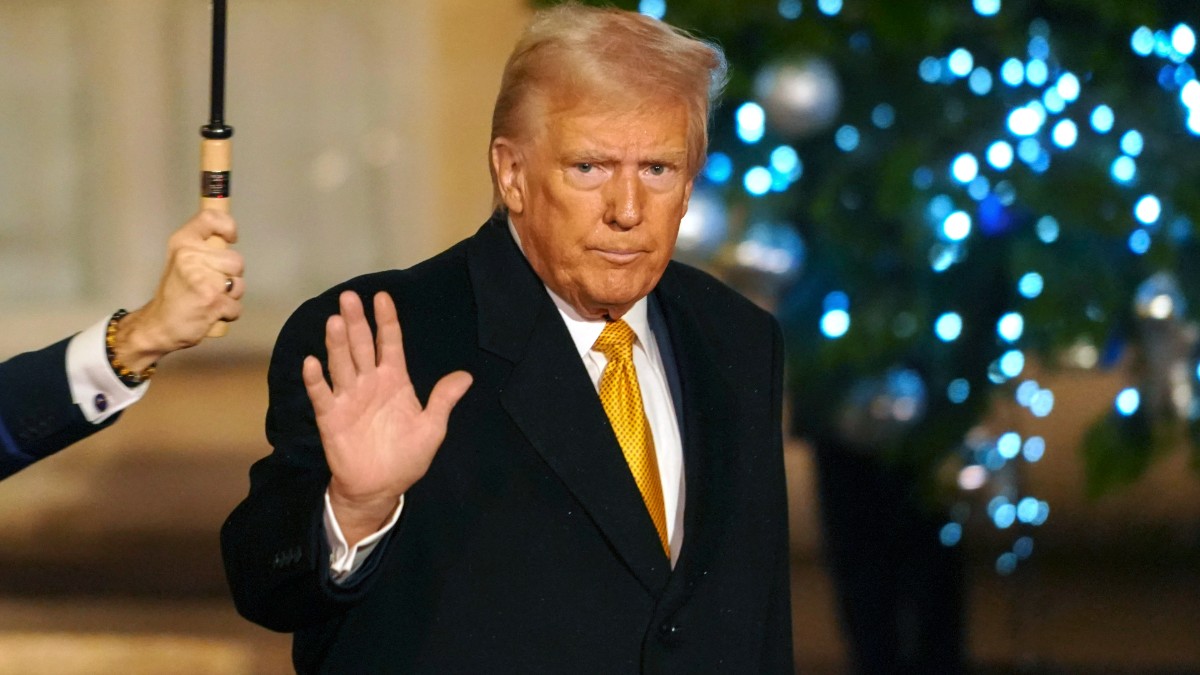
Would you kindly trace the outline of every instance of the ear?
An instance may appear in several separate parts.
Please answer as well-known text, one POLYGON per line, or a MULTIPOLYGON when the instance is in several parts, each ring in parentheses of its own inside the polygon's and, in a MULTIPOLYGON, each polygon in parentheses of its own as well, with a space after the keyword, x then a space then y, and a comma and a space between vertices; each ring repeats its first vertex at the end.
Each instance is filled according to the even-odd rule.
POLYGON ((524 175, 524 158, 518 147, 512 140, 502 137, 498 137, 492 141, 490 156, 493 172, 496 177, 500 197, 511 214, 522 214, 527 196, 524 175))

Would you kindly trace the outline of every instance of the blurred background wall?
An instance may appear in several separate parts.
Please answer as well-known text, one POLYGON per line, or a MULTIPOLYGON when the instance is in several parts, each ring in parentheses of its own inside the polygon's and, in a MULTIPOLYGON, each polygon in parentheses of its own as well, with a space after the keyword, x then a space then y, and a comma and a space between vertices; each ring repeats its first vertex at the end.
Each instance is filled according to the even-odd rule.
MULTIPOLYGON (((239 222, 249 290, 244 318, 223 338, 165 360, 146 398, 115 427, 0 484, 0 673, 163 673, 268 674, 289 672, 288 640, 239 619, 227 599, 217 542, 218 527, 246 490, 249 463, 270 452, 262 434, 269 349, 287 313, 309 296, 358 273, 417 262, 471 233, 489 213, 491 194, 485 157, 492 104, 504 59, 529 11, 524 0, 393 1, 231 0, 226 118, 234 128, 233 211, 239 222)), ((0 0, 0 309, 5 315, 0 358, 56 341, 122 306, 135 308, 149 297, 159 274, 166 237, 195 210, 199 127, 207 117, 209 16, 207 3, 175 0, 0 0)), ((1200 672, 1200 487, 1182 450, 1162 458, 1133 486, 1099 500, 1087 500, 1077 447, 1087 427, 1131 378, 1126 369, 1043 371, 1031 360, 1027 374, 1055 389, 1058 413, 1049 420, 1026 420, 1002 405, 992 413, 1027 437, 1039 433, 1053 451, 1022 477, 1027 488, 1051 504, 1053 515, 1038 533, 1036 554, 1013 575, 995 573, 995 552, 1009 534, 978 526, 962 535, 964 648, 978 672, 1200 672)), ((850 673, 837 597, 824 551, 812 448, 793 438, 787 448, 793 539, 796 648, 801 672, 850 673)), ((862 561, 902 580, 913 574, 895 560, 862 561)))

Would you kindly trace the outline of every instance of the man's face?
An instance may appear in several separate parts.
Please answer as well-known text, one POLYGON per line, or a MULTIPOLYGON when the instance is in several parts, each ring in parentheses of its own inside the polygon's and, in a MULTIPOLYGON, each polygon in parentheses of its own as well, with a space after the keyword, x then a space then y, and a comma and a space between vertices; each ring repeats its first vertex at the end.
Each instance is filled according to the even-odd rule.
POLYGON ((686 211, 693 183, 687 162, 688 118, 683 105, 668 105, 621 113, 588 112, 581 107, 543 116, 541 128, 520 142, 499 138, 493 143, 493 160, 504 199, 530 264, 544 283, 586 318, 619 317, 655 287, 672 256, 681 220, 686 211))

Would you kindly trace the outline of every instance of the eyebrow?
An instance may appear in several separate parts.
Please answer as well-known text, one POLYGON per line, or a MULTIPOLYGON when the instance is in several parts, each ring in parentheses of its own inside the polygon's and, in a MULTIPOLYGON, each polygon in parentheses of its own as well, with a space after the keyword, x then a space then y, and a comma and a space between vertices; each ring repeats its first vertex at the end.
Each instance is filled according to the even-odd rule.
MULTIPOLYGON (((563 152, 560 160, 567 164, 582 163, 599 163, 615 159, 615 154, 598 149, 583 149, 563 152)), ((686 150, 668 150, 663 152, 655 152, 649 153, 643 158, 638 161, 642 164, 670 164, 675 165, 685 163, 688 157, 686 150)))

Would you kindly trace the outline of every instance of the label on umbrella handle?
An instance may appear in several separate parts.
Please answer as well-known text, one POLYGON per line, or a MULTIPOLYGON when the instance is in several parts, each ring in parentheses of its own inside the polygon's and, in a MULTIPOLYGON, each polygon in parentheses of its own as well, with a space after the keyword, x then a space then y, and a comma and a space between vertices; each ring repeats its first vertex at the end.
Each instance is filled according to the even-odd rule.
POLYGON ((203 171, 201 174, 201 198, 226 198, 230 197, 230 190, 231 184, 229 171, 203 171))

